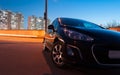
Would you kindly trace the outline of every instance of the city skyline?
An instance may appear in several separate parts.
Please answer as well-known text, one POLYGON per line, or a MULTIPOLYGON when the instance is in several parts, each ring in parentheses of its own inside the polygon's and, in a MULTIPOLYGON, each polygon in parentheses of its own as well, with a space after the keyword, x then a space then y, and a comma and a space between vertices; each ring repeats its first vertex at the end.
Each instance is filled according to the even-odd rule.
MULTIPOLYGON (((14 12, 10 10, 0 10, 0 29, 7 30, 19 30, 24 29, 35 30, 39 30, 44 29, 45 21, 44 22, 44 17, 38 17, 34 15, 28 16, 28 20, 27 18, 28 21, 27 28, 24 28, 23 24, 24 26, 24 17, 22 13, 20 12, 14 12)), ((50 20, 48 18, 48 26, 50 24, 50 20)))
POLYGON ((23 28, 24 20, 24 16, 20 13, 17 12, 17 13, 7 10, 0 10, 0 29, 6 29, 4 30, 8 29, 6 30, 17 29, 25 29, 23 28))
MULTIPOLYGON (((112 20, 116 20, 116 21, 120 22, 120 13, 119 15, 120 11, 119 9, 120 1, 118 0, 48 0, 48 18, 52 21, 57 17, 69 17, 82 19, 93 22, 97 24, 105 24, 112 21, 112 20)), ((15 12, 19 12, 23 13, 23 14, 25 17, 25 28, 27 28, 27 20, 28 16, 35 15, 35 16, 39 16, 43 17, 44 13, 44 4, 45 0, 1 0, 0 4, 0 8, 2 9, 6 9, 11 10, 15 12)))

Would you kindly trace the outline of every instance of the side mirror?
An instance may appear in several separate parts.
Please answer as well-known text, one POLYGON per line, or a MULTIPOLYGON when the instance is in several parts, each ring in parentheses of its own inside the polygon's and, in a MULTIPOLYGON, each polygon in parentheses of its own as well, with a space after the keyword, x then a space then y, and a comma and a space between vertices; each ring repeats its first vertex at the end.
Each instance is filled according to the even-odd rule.
POLYGON ((52 29, 54 33, 55 31, 55 30, 53 25, 49 25, 48 28, 48 29, 52 29))
POLYGON ((49 25, 48 28, 49 29, 54 29, 54 26, 53 25, 49 25))

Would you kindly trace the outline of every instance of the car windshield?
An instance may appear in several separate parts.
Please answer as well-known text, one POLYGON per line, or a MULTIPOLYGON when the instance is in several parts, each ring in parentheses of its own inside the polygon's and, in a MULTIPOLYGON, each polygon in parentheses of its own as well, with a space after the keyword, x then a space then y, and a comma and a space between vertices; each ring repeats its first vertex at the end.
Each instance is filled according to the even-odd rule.
POLYGON ((96 24, 89 22, 77 19, 71 19, 69 18, 65 19, 67 18, 62 18, 61 21, 63 25, 72 26, 86 28, 96 28, 103 29, 103 28, 96 24))

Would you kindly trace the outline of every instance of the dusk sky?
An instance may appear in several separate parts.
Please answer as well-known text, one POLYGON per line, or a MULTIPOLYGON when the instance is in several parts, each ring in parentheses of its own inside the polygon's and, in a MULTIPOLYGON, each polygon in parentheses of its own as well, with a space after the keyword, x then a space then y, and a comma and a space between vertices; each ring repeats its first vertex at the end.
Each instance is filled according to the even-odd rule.
MULTIPOLYGON (((48 0, 48 18, 52 21, 57 17, 68 17, 82 19, 92 22, 96 23, 97 24, 105 24, 114 20, 117 20, 115 21, 120 22, 120 0, 48 0)), ((44 9, 44 4, 45 0, 0 0, 0 9, 6 9, 10 10, 14 12, 20 12, 24 15, 25 19, 25 26, 23 27, 27 28, 27 20, 28 16, 34 15, 38 17, 43 17, 44 9)))

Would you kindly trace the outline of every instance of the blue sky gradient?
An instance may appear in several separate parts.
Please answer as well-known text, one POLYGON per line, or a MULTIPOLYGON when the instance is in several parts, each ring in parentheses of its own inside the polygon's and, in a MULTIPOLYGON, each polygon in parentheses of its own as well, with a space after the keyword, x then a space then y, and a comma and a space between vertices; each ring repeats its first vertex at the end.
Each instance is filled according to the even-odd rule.
MULTIPOLYGON (((93 22, 97 24, 105 24, 114 20, 117 20, 115 21, 120 22, 120 0, 48 0, 48 18, 52 21, 57 17, 69 17, 82 19, 93 22)), ((10 10, 14 12, 20 12, 24 15, 25 19, 25 26, 23 27, 27 28, 27 20, 28 16, 34 15, 38 17, 43 17, 44 11, 44 1, 46 0, 0 0, 0 9, 6 9, 10 10)))

